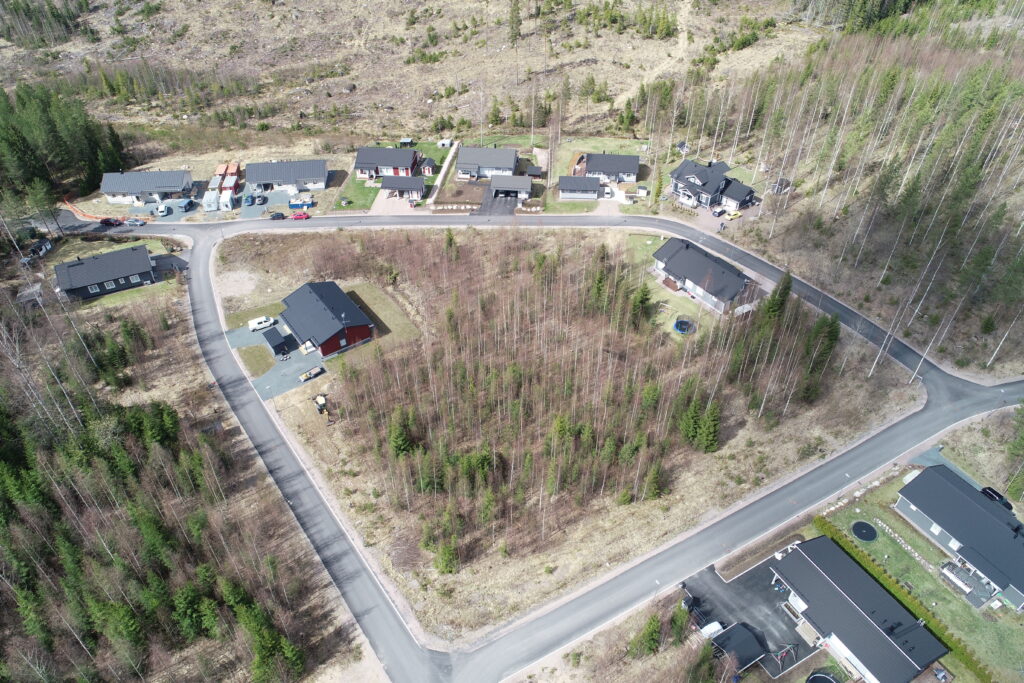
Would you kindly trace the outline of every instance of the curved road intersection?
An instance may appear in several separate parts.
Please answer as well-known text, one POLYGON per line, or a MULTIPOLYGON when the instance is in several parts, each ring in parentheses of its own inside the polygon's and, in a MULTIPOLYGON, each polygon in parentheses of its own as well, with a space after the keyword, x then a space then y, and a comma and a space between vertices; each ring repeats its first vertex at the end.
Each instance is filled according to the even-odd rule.
MULTIPOLYGON (((445 652, 425 648, 413 637, 385 589, 363 559, 278 428, 229 349, 221 325, 212 284, 213 247, 226 236, 262 231, 299 232, 304 229, 397 227, 510 226, 509 217, 463 216, 359 216, 316 217, 299 226, 257 220, 204 224, 152 224, 144 228, 116 232, 188 237, 193 241, 189 288, 195 328, 203 356, 231 407, 393 681, 497 681, 594 630, 653 596, 823 501, 900 456, 904 452, 966 418, 1015 403, 1024 398, 1024 380, 988 387, 950 375, 897 338, 890 338, 887 354, 910 370, 920 365, 918 376, 928 392, 925 406, 786 484, 754 500, 695 533, 553 606, 541 607, 513 622, 502 626, 467 649, 445 652)), ((783 271, 778 267, 721 239, 675 221, 650 217, 560 216, 554 219, 517 217, 514 227, 648 228, 692 240, 775 282, 783 271)), ((837 314, 844 325, 877 345, 886 339, 885 329, 812 285, 794 278, 792 292, 826 313, 837 314)))

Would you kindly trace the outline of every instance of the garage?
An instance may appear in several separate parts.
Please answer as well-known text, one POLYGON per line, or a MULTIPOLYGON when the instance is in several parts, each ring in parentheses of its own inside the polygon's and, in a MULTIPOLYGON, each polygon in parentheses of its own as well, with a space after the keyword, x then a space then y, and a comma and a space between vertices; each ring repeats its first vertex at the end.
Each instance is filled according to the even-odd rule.
POLYGON ((287 354, 287 343, 285 338, 276 327, 271 327, 263 332, 263 336, 271 351, 276 356, 281 356, 287 354))
POLYGON ((381 183, 381 190, 386 193, 390 197, 395 197, 418 201, 423 198, 425 191, 425 183, 423 177, 418 176, 414 177, 398 176, 382 176, 381 183))
POLYGON ((522 200, 529 199, 531 193, 532 181, 530 177, 526 176, 500 175, 493 175, 490 180, 492 196, 496 198, 516 198, 522 200))

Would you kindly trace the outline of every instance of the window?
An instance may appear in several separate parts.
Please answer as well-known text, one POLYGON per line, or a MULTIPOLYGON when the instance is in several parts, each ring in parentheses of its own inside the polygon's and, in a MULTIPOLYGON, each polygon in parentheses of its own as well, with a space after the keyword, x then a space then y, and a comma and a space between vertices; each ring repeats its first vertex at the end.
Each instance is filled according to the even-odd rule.
POLYGON ((115 288, 115 283, 112 281, 105 281, 104 286, 107 290, 111 290, 115 288))
POLYGON ((938 535, 941 531, 941 527, 937 524, 933 523, 930 528, 930 532, 934 535, 938 535))
POLYGON ((911 504, 909 504, 911 510, 913 511, 917 511, 918 509, 915 505, 911 504))
POLYGON ((93 294, 101 292, 100 291, 100 289, 98 285, 93 284, 88 286, 88 292, 93 294))
POLYGON ((962 544, 955 539, 951 539, 948 544, 951 550, 955 552, 959 550, 962 544))
POLYGON ((140 283, 140 279, 139 275, 130 275, 129 277, 129 281, 134 284, 140 283))
POLYGON ((125 278, 121 277, 120 279, 119 277, 119 284, 124 284, 125 282, 125 278))

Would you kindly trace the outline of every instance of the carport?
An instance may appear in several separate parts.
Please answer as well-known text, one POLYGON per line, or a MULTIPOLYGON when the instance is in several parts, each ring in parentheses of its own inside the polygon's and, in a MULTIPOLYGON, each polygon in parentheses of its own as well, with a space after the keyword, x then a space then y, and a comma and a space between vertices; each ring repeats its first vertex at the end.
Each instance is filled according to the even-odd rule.
POLYGON ((421 200, 425 192, 425 183, 423 177, 419 176, 414 177, 394 176, 383 176, 381 180, 381 190, 391 196, 413 200, 421 200))
POLYGON ((276 327, 271 327, 263 332, 263 337, 272 352, 275 356, 284 355, 287 351, 287 343, 285 338, 276 327))
POLYGON ((505 197, 523 199, 528 199, 531 193, 532 181, 529 176, 497 175, 492 175, 490 180, 492 197, 505 197))

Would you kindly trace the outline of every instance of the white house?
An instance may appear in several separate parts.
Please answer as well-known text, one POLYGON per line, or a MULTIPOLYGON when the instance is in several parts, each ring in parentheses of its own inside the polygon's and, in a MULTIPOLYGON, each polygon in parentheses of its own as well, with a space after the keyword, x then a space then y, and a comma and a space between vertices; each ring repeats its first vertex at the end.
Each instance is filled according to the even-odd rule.
POLYGON ((246 178, 249 189, 264 192, 276 190, 283 190, 295 195, 299 192, 325 189, 328 175, 326 160, 302 160, 298 161, 261 162, 249 163, 245 168, 246 178))
POLYGON ((459 148, 456 163, 456 176, 458 180, 483 179, 497 174, 514 175, 518 161, 518 155, 517 150, 492 147, 463 147, 459 148))
POLYGON ((100 189, 109 203, 122 204, 143 205, 147 203, 158 203, 170 198, 189 196, 192 186, 191 174, 187 171, 137 171, 133 172, 125 172, 103 173, 100 189))
POLYGON ((418 154, 415 149, 403 148, 369 147, 358 148, 354 168, 356 177, 360 179, 371 179, 380 176, 412 176, 417 162, 418 154))
POLYGON ((587 153, 581 161, 584 168, 584 174, 589 177, 598 178, 602 184, 623 182, 627 183, 636 182, 639 174, 639 157, 635 155, 628 155, 587 153))
POLYGON ((595 200, 599 198, 601 190, 601 180, 595 177, 575 176, 560 176, 558 184, 560 200, 595 200))
POLYGON ((759 290, 758 286, 740 270, 731 264, 688 241, 677 238, 669 238, 654 254, 656 272, 663 278, 662 283, 673 291, 683 291, 720 314, 728 313, 739 314, 752 309, 759 290))

